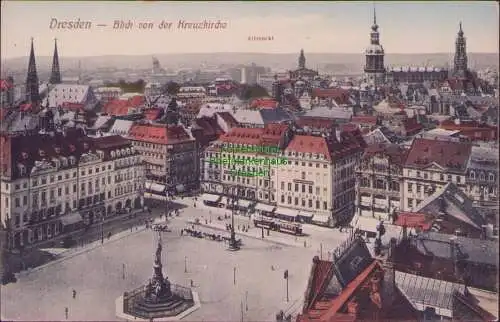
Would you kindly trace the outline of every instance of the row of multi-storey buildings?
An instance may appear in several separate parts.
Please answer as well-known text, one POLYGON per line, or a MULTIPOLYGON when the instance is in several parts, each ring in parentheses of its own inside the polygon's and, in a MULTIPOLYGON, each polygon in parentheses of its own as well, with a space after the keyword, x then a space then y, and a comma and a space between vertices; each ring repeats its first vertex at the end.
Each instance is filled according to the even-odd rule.
POLYGON ((96 138, 87 137, 80 129, 63 133, 57 132, 35 135, 2 135, 1 182, 1 222, 9 232, 9 247, 17 248, 50 239, 63 233, 70 232, 102 221, 107 218, 143 207, 144 176, 142 158, 129 141, 119 136, 111 136, 96 138))
POLYGON ((204 197, 207 201, 221 205, 228 205, 232 197, 237 196, 239 205, 245 208, 254 208, 260 211, 271 212, 280 217, 291 220, 315 221, 324 224, 332 224, 349 219, 354 210, 355 188, 355 166, 363 153, 363 143, 350 133, 333 130, 320 135, 299 132, 287 124, 270 124, 262 128, 234 128, 205 150, 204 160, 202 160, 202 187, 205 193, 204 197), (215 158, 229 158, 249 161, 217 164, 211 161, 215 158), (234 176, 234 171, 238 171, 264 174, 264 176, 234 176), (245 147, 263 147, 274 147, 279 153, 266 153, 264 149, 245 149, 245 147), (239 147, 228 152, 224 147, 228 145, 239 147), (272 162, 275 158, 286 159, 286 162, 272 162), (254 158, 266 160, 259 163, 251 162, 254 158))
POLYGON ((357 194, 356 202, 357 208, 357 216, 365 218, 372 218, 376 220, 395 221, 398 212, 420 212, 434 196, 440 196, 451 184, 458 193, 453 193, 459 203, 465 204, 467 199, 477 207, 498 207, 498 157, 496 149, 474 145, 468 142, 457 142, 441 139, 430 139, 416 138, 408 149, 392 144, 373 144, 368 146, 356 170, 357 174, 356 188, 357 194))

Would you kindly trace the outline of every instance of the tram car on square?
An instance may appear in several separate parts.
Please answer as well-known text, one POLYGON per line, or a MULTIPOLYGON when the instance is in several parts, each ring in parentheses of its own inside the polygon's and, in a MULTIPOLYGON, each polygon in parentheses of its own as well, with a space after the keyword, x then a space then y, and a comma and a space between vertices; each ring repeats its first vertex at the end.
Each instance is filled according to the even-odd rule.
POLYGON ((302 224, 294 222, 289 222, 277 219, 264 216, 256 216, 253 221, 255 227, 257 227, 271 230, 285 233, 295 235, 302 235, 302 224))

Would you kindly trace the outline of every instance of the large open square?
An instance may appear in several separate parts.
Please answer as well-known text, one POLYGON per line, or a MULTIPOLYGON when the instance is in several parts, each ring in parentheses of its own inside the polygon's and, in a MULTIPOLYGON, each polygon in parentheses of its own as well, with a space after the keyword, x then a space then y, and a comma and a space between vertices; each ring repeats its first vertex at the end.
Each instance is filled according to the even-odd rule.
MULTIPOLYGON (((217 320, 273 320, 279 310, 292 313, 301 308, 303 296, 307 282, 313 256, 317 254, 317 249, 313 245, 304 248, 300 240, 296 241, 295 237, 274 233, 272 237, 260 240, 254 237, 242 236, 245 245, 237 252, 227 251, 225 243, 180 235, 180 229, 186 227, 186 221, 209 213, 207 209, 186 208, 181 216, 170 221, 171 232, 162 233, 164 272, 174 284, 190 286, 192 280, 201 300, 201 308, 184 319, 192 321, 217 320), (289 269, 289 302, 286 301, 286 282, 283 277, 284 269, 289 269)), ((115 320, 115 300, 125 291, 134 289, 142 285, 152 274, 155 233, 149 229, 103 245, 82 254, 63 260, 19 278, 19 282, 2 287, 2 318, 17 320, 65 320, 65 307, 69 310, 69 320, 115 320), (77 291, 76 299, 72 298, 72 289, 77 291)), ((327 230, 333 235, 340 241, 342 235, 337 231, 327 230)), ((199 227, 203 232, 211 232, 211 228, 199 227)), ((337 245, 328 244, 323 247, 331 249, 337 245)), ((311 234, 308 243, 315 239, 311 234)))

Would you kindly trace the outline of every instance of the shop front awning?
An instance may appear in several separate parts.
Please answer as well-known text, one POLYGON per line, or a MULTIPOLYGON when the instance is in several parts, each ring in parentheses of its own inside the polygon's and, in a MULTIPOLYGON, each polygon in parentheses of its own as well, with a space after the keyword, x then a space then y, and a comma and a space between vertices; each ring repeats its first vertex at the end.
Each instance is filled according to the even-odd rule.
POLYGON ((301 217, 310 219, 313 218, 314 214, 310 212, 302 211, 301 211, 297 214, 301 217))
POLYGON ((291 219, 295 219, 298 213, 298 211, 296 210, 286 208, 282 208, 278 207, 275 211, 275 214, 290 218, 291 219))
POLYGON ((61 223, 65 226, 77 223, 83 221, 83 219, 80 212, 75 212, 62 216, 61 219, 61 223))
POLYGON ((237 204, 241 207, 246 208, 250 207, 250 206, 252 203, 252 201, 245 200, 243 199, 239 199, 237 204))
POLYGON ((255 207, 256 210, 268 212, 272 212, 274 210, 275 206, 265 204, 261 203, 257 203, 255 207))
POLYGON ((378 220, 372 217, 367 217, 359 216, 355 227, 362 231, 368 232, 372 232, 376 233, 377 231, 377 226, 380 222, 378 220))
POLYGON ((330 216, 329 215, 319 214, 315 214, 312 219, 313 222, 315 222, 323 224, 328 224, 330 220, 330 216))
POLYGON ((221 198, 221 196, 213 194, 205 193, 202 196, 202 200, 210 202, 218 202, 221 198))
POLYGON ((165 187, 164 185, 152 182, 146 182, 145 187, 147 190, 152 191, 158 193, 162 193, 165 191, 165 187))

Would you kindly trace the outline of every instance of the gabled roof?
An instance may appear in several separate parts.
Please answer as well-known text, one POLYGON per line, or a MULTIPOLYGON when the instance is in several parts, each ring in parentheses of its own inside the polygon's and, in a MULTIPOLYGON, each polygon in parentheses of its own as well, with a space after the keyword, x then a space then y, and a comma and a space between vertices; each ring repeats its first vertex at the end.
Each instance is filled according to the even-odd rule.
POLYGON ((475 303, 476 299, 472 296, 464 295, 459 292, 455 292, 453 298, 453 321, 481 321, 488 322, 497 320, 498 318, 481 307, 475 303))
POLYGON ((363 158, 368 158, 374 155, 378 154, 382 154, 388 157, 391 162, 397 164, 401 165, 404 163, 406 156, 406 150, 402 147, 400 145, 388 143, 379 143, 377 144, 369 144, 365 149, 364 153, 363 158))
POLYGON ((473 206, 473 203, 467 195, 452 182, 446 184, 443 188, 437 190, 432 194, 426 198, 417 206, 413 208, 414 212, 424 213, 434 215, 441 213, 445 215, 450 216, 464 224, 466 224, 478 230, 487 222, 473 206))
POLYGON ((13 84, 8 80, 2 79, 0 81, 0 90, 5 91, 3 90, 8 90, 12 88, 13 88, 13 84))
POLYGON ((230 128, 238 126, 238 123, 234 117, 228 112, 217 112, 217 114, 230 128))
POLYGON ((134 140, 160 144, 174 144, 193 140, 189 134, 184 127, 178 125, 176 126, 168 126, 152 124, 134 124, 130 129, 129 133, 129 137, 134 140))
POLYGON ((439 140, 431 140, 419 138, 416 138, 413 142, 406 159, 405 166, 406 167, 421 169, 426 167, 433 162, 438 164, 442 167, 455 172, 461 172, 465 170, 471 153, 471 144, 460 142, 455 142, 439 140))

